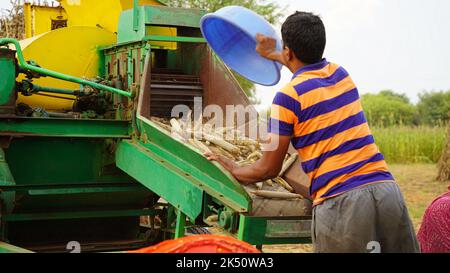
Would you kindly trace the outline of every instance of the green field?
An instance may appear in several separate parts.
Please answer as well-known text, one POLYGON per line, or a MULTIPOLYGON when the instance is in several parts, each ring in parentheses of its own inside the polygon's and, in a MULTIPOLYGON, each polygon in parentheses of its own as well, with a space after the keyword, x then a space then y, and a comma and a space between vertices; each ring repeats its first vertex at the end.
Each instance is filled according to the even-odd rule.
POLYGON ((440 157, 445 144, 446 132, 445 127, 437 127, 419 126, 417 127, 401 126, 383 128, 371 127, 376 143, 386 159, 388 163, 402 163, 406 164, 413 163, 437 163, 440 157))

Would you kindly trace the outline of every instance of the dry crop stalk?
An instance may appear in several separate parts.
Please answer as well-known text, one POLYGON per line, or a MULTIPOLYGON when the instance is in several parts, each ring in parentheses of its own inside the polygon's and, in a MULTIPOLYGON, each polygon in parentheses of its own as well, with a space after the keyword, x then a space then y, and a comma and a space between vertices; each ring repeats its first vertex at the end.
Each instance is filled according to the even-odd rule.
POLYGON ((301 195, 293 193, 280 192, 270 191, 256 190, 258 191, 251 191, 251 193, 257 196, 266 198, 281 199, 301 199, 303 198, 301 195))
POLYGON ((195 147, 199 149, 202 153, 211 153, 211 150, 204 144, 202 142, 195 139, 189 139, 188 143, 195 147))
POLYGON ((265 183, 272 187, 274 186, 272 179, 269 179, 265 181, 265 183))
POLYGON ((177 133, 181 135, 183 135, 183 131, 182 126, 179 121, 173 118, 173 119, 170 120, 170 123, 172 127, 172 130, 177 133))
MULTIPOLYGON (((231 132, 232 128, 219 128, 214 131, 210 122, 204 125, 199 122, 201 126, 192 126, 192 123, 184 122, 174 119, 169 121, 164 119, 156 118, 151 120, 164 129, 172 132, 172 136, 183 142, 186 142, 203 153, 208 152, 219 154, 232 160, 242 167, 253 163, 263 156, 260 150, 260 143, 242 136, 239 132, 233 129, 232 133, 236 139, 228 141, 223 138, 223 132, 231 132), (196 139, 191 135, 195 135, 199 133, 204 136, 202 141, 196 139), (188 135, 192 137, 189 139, 182 137, 188 135)), ((294 189, 281 177, 290 168, 297 158, 297 154, 287 154, 284 161, 279 177, 254 184, 258 190, 252 193, 258 196, 267 198, 290 199, 302 198, 302 196, 294 193, 294 189), (273 188, 275 182, 280 185, 289 192, 285 192, 263 191, 264 182, 273 188)))
POLYGON ((226 157, 233 160, 237 159, 235 157, 235 156, 230 153, 222 148, 218 146, 212 146, 210 147, 216 151, 215 153, 226 157))
POLYGON ((287 160, 285 160, 282 166, 282 168, 279 174, 279 177, 282 177, 285 173, 293 164, 297 159, 298 155, 294 153, 295 154, 290 155, 287 160))
POLYGON ((171 127, 170 126, 163 123, 157 120, 152 120, 153 122, 165 130, 169 132, 171 131, 171 127))
POLYGON ((262 154, 258 151, 254 151, 254 152, 250 154, 247 158, 247 160, 250 160, 248 161, 255 159, 257 160, 262 157, 262 154))
POLYGON ((203 135, 206 140, 224 149, 233 154, 238 154, 239 152, 239 148, 232 144, 217 136, 210 134, 204 132, 203 135))
POLYGON ((207 222, 218 222, 219 220, 219 218, 217 214, 213 214, 215 215, 211 215, 204 220, 207 222))
POLYGON ((278 178, 272 179, 279 184, 284 188, 290 192, 294 192, 294 189, 282 178, 280 177, 276 177, 278 178))

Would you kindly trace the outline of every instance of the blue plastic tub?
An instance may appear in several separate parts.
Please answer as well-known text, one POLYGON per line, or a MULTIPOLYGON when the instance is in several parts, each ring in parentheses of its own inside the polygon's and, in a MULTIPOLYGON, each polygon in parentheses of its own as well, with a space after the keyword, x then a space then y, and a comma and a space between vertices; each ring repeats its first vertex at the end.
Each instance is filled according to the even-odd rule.
POLYGON ((269 86, 277 84, 280 79, 280 71, 282 67, 280 63, 268 60, 260 56, 255 50, 257 44, 256 37, 257 33, 272 37, 277 40, 277 49, 281 51, 282 47, 281 40, 274 29, 263 17, 248 9, 238 6, 229 6, 204 16, 201 21, 201 30, 209 45, 214 51, 224 62, 229 67, 244 77, 253 82, 263 85, 269 86))

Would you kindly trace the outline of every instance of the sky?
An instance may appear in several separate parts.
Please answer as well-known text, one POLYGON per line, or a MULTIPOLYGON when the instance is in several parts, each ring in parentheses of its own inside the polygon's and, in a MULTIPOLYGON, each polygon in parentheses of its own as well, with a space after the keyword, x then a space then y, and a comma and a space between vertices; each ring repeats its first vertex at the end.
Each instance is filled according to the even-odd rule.
MULTIPOLYGON (((324 22, 327 30, 327 44, 325 56, 329 61, 342 65, 351 75, 361 93, 376 92, 386 89, 391 89, 398 92, 407 94, 413 102, 417 102, 419 93, 426 90, 450 90, 450 17, 448 13, 450 9, 450 1, 445 0, 293 0, 278 0, 279 5, 286 7, 286 16, 297 10, 302 11, 310 11, 320 15, 324 22)), ((291 73, 283 68, 281 81, 278 85, 270 87, 257 86, 257 95, 262 105, 258 108, 264 108, 269 106, 277 90, 283 87, 291 78, 291 73)), ((8 6, 9 0, 0 0, 0 9, 8 6)), ((274 27, 280 30, 280 25, 274 27)))
MULTIPOLYGON (((285 0, 276 2, 287 7, 287 15, 297 11, 310 11, 320 15, 324 22, 327 32, 327 45, 325 53, 325 57, 330 61, 341 65, 349 72, 361 93, 376 92, 386 89, 391 89, 397 92, 404 93, 414 102, 418 102, 418 94, 426 90, 450 90, 450 17, 448 13, 450 9, 450 1, 446 0, 308 0, 285 0)), ((291 78, 291 72, 283 69, 281 82, 275 87, 257 87, 257 95, 261 100, 264 107, 269 106, 276 91, 283 87, 291 78)))

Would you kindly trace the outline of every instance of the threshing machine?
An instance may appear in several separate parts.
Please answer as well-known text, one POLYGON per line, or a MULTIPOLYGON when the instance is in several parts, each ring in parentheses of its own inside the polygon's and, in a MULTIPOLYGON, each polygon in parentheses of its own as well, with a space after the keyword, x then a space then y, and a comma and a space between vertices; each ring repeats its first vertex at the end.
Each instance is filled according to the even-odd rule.
MULTIPOLYGON (((13 39, 0 38, 0 252, 20 252, 28 250, 42 252, 66 251, 68 242, 79 242, 83 251, 120 251, 148 246, 165 239, 181 237, 211 224, 208 219, 212 215, 218 215, 218 222, 222 230, 254 245, 296 243, 309 243, 310 237, 311 203, 307 200, 298 200, 272 213, 258 213, 254 208, 256 202, 233 177, 217 164, 209 162, 200 152, 173 138, 150 120, 151 116, 170 117, 172 108, 178 104, 192 105, 195 98, 201 98, 204 105, 216 104, 221 107, 238 104, 249 105, 249 101, 231 72, 207 46, 199 28, 200 19, 204 14, 202 10, 174 8, 158 5, 138 5, 136 0, 129 10, 122 7, 116 29, 106 28, 97 18, 104 19, 106 11, 96 10, 92 25, 83 25, 69 22, 87 7, 67 7, 68 26, 50 31, 20 42, 13 39), (142 216, 151 220, 145 225, 141 223, 142 216)), ((293 182, 302 178, 299 168, 292 168, 287 175, 287 180, 293 182)), ((263 204, 268 206, 281 201, 273 200, 263 204)), ((95 2, 83 0, 81 4, 95 2)))

